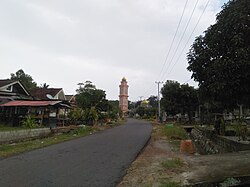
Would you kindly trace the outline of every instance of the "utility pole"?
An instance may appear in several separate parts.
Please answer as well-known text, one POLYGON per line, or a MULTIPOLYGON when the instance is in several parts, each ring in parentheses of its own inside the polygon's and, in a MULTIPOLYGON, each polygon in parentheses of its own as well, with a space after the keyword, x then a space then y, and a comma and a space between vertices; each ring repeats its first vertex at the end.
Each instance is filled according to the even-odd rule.
POLYGON ((160 113, 161 115, 160 106, 160 84, 164 83, 161 81, 155 81, 155 82, 158 86, 158 122, 160 119, 160 113))

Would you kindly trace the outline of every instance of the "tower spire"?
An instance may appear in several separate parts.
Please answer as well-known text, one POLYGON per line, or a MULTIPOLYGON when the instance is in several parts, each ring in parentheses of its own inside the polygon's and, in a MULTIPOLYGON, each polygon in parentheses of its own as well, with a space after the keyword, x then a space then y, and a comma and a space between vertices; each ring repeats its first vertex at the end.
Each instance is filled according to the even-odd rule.
POLYGON ((120 85, 119 86, 120 90, 119 99, 119 107, 122 112, 122 115, 123 117, 127 114, 128 110, 128 87, 129 87, 127 83, 127 81, 125 77, 123 77, 120 85))

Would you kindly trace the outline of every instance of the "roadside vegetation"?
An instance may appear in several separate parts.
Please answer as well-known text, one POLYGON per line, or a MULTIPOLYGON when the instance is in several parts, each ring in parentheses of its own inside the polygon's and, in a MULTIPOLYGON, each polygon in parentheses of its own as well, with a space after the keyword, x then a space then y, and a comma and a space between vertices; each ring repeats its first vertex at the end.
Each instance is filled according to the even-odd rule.
POLYGON ((168 169, 174 169, 180 167, 182 167, 184 165, 184 161, 182 159, 178 158, 173 158, 169 159, 165 161, 164 160, 161 164, 163 168, 168 169))
POLYGON ((8 157, 14 155, 29 151, 40 148, 48 146, 66 141, 72 140, 77 138, 86 136, 105 129, 123 124, 124 120, 119 120, 119 121, 102 126, 83 126, 65 133, 57 134, 51 134, 51 136, 33 140, 35 139, 25 141, 21 141, 16 143, 0 144, 0 158, 8 157))
POLYGON ((58 135, 54 135, 44 138, 15 143, 5 144, 0 145, 0 157, 7 157, 13 155, 19 154, 20 153, 29 151, 35 149, 44 147, 62 142, 69 140, 76 139, 74 138, 82 137, 88 135, 94 131, 94 129, 89 127, 81 127, 79 128, 74 130, 68 133, 58 135))
POLYGON ((163 129, 163 132, 165 136, 169 139, 176 140, 184 140, 188 138, 186 131, 183 129, 181 125, 171 124, 166 124, 163 129))
POLYGON ((180 187, 181 186, 180 183, 176 182, 169 181, 165 181, 161 183, 160 187, 180 187))
POLYGON ((0 132, 2 131, 6 131, 17 130, 21 130, 25 128, 20 127, 11 127, 4 124, 0 124, 0 132))

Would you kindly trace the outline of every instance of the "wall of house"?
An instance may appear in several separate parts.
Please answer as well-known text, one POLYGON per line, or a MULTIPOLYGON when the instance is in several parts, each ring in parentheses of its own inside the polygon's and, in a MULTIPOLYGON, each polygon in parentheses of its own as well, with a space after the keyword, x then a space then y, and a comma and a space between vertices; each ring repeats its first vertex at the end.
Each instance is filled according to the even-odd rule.
POLYGON ((37 129, 32 129, 18 130, 8 131, 0 132, 0 143, 11 142, 15 142, 21 140, 35 138, 40 137, 44 137, 48 136, 51 132, 52 131, 48 128, 41 128, 37 129))

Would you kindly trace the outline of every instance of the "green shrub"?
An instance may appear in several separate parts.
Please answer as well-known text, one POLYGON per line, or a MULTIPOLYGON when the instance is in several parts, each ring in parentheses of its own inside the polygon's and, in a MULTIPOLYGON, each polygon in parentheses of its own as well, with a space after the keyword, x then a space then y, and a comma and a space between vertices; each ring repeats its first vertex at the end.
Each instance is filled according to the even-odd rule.
POLYGON ((21 125, 22 123, 22 127, 27 128, 35 128, 39 126, 37 125, 35 119, 32 118, 32 117, 28 115, 29 116, 25 116, 27 117, 23 120, 22 119, 21 125))
POLYGON ((84 127, 80 127, 69 132, 72 134, 81 135, 89 134, 87 133, 91 132, 91 128, 90 127, 86 127, 82 126, 84 127))
POLYGON ((160 187, 180 187, 181 186, 180 183, 168 181, 165 181, 161 183, 160 187))
POLYGON ((172 126, 165 126, 164 129, 164 133, 168 138, 173 139, 183 140, 188 138, 186 131, 182 128, 178 126, 174 125, 172 126))
POLYGON ((166 168, 167 169, 171 169, 181 167, 184 165, 183 159, 182 161, 180 158, 172 158, 174 159, 170 159, 165 161, 161 163, 162 167, 166 168))
POLYGON ((220 183, 220 187, 225 187, 234 186, 238 186, 241 182, 238 180, 234 178, 228 178, 222 183, 220 183))

